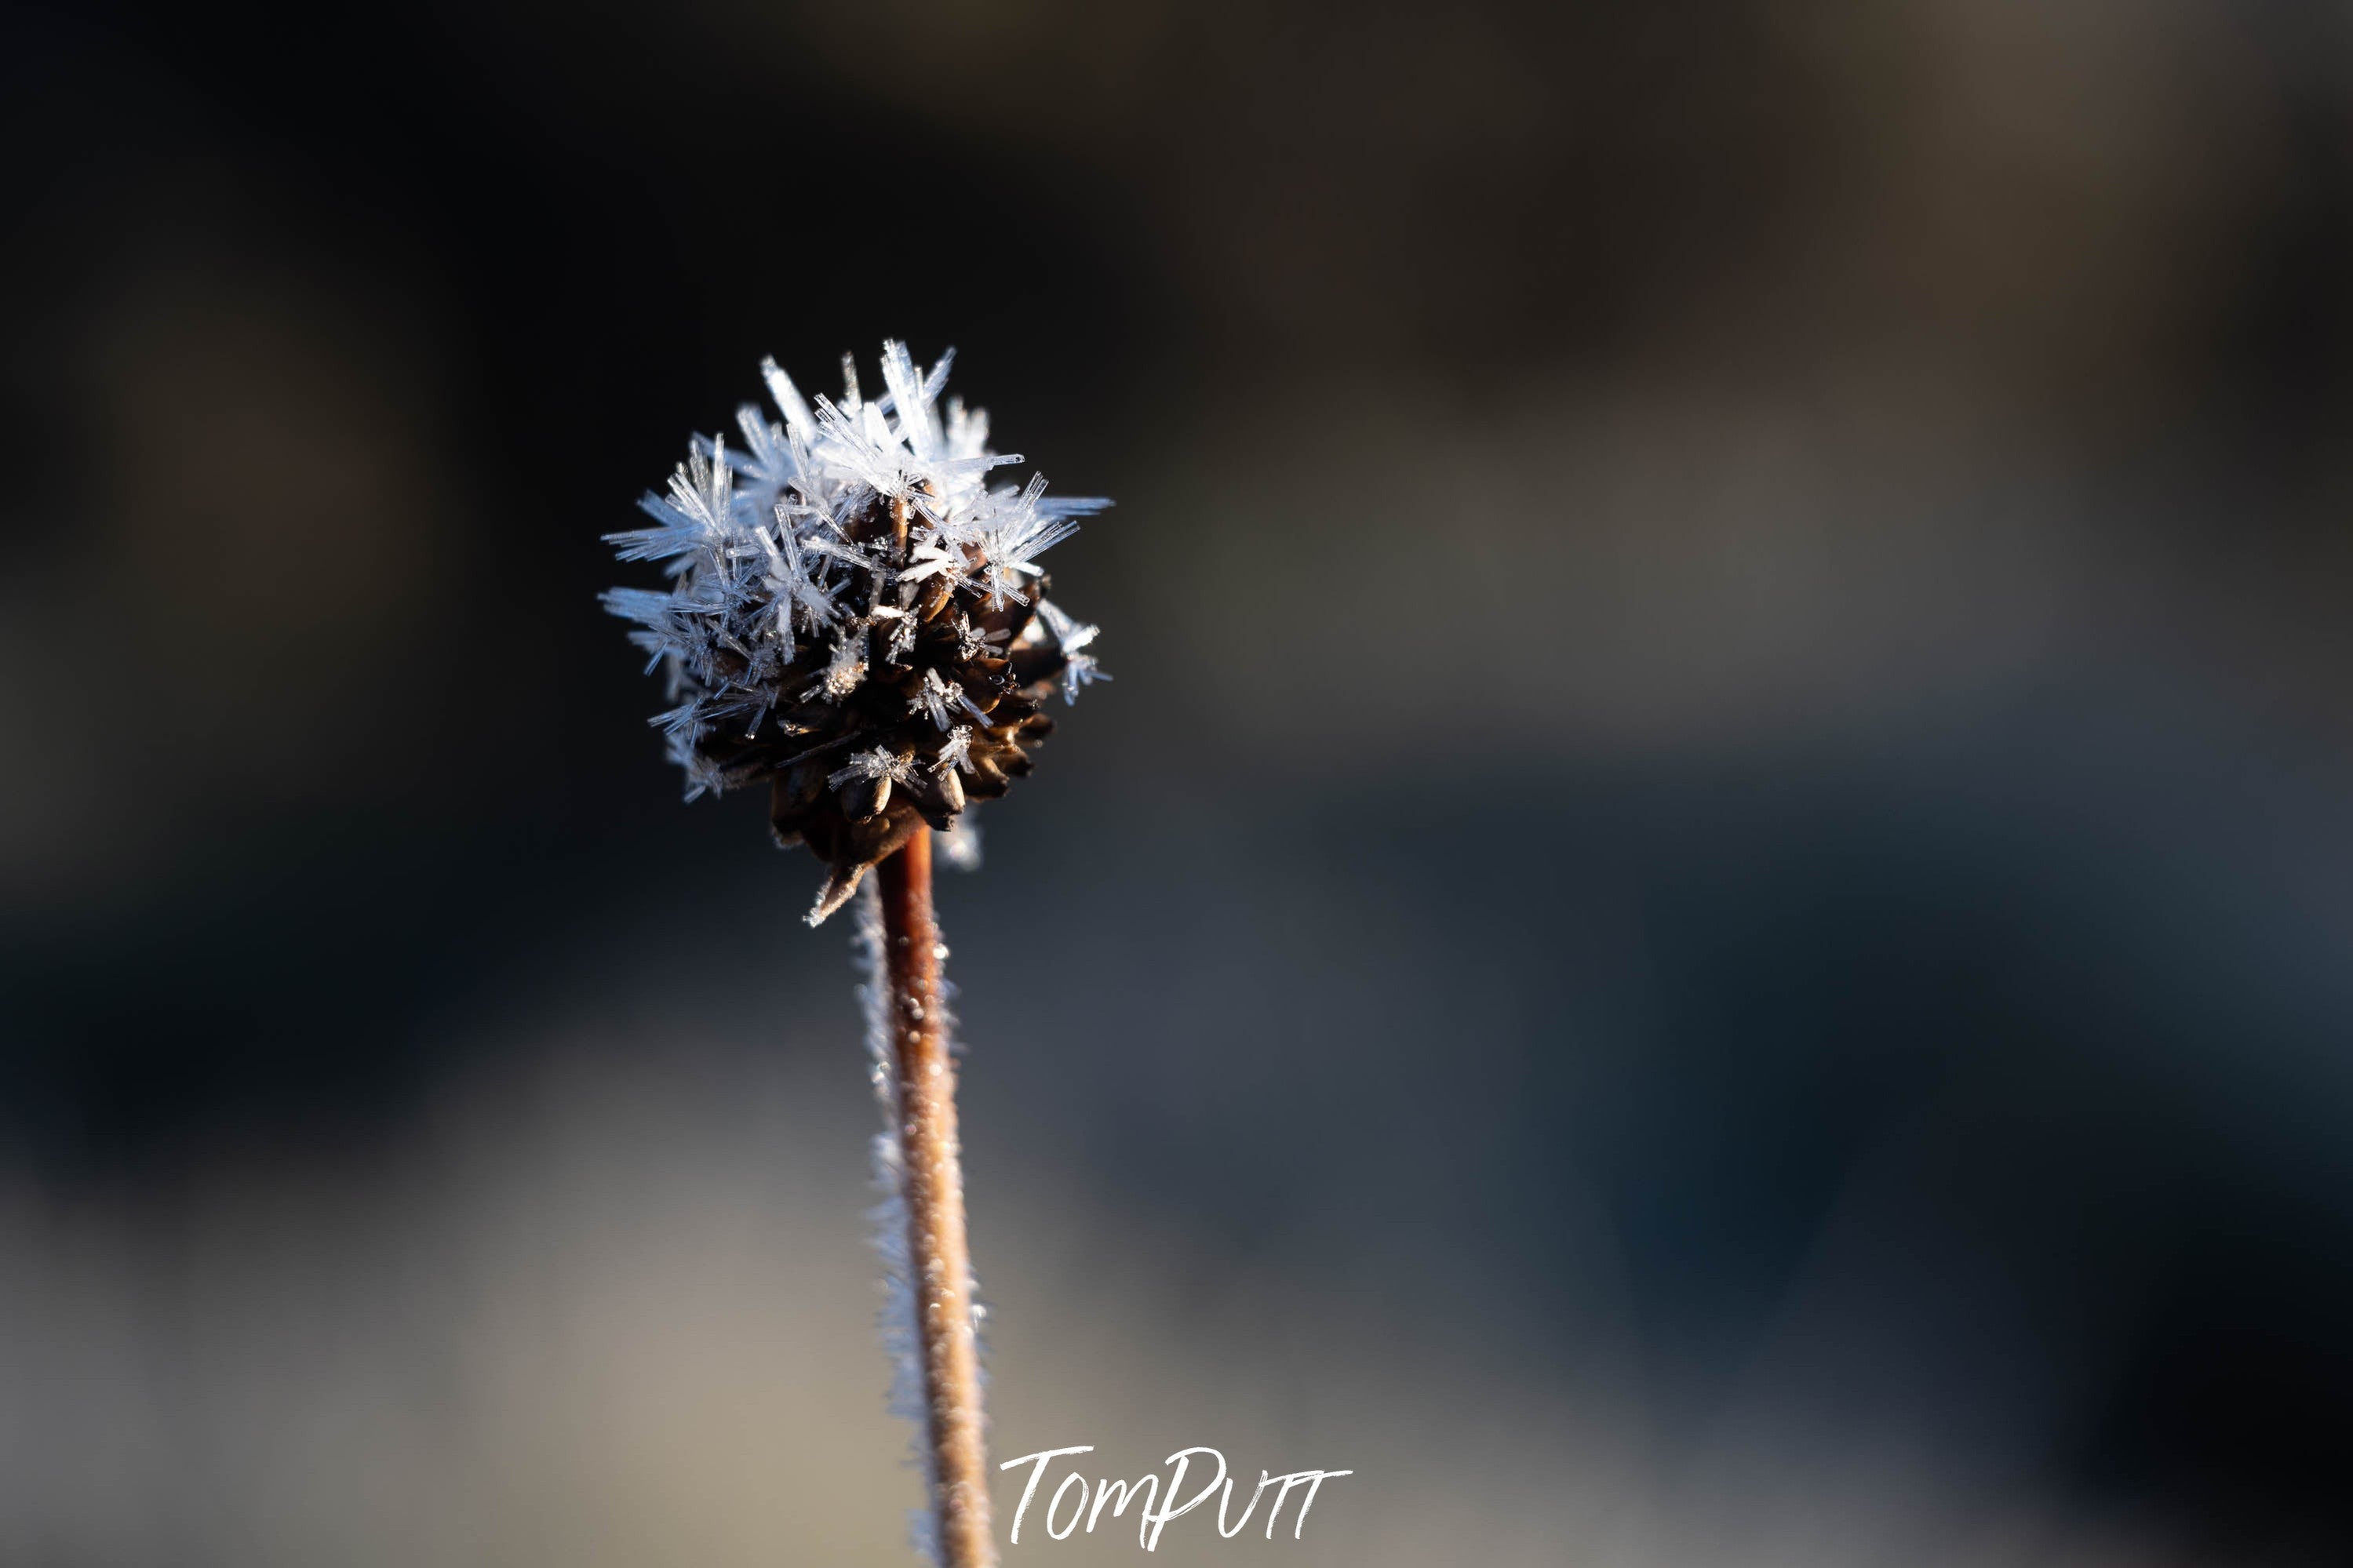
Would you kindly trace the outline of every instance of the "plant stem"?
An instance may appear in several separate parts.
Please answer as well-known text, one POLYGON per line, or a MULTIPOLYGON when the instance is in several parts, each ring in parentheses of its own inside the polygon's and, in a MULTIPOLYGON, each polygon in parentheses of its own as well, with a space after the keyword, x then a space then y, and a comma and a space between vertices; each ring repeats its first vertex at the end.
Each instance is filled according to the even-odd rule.
POLYGON ((942 948, 933 910, 931 832, 919 826, 910 842, 877 867, 884 928, 884 970, 898 1095, 911 1284, 915 1293, 915 1329, 923 1387, 941 1568, 991 1568, 995 1565, 954 1083, 939 996, 942 948))

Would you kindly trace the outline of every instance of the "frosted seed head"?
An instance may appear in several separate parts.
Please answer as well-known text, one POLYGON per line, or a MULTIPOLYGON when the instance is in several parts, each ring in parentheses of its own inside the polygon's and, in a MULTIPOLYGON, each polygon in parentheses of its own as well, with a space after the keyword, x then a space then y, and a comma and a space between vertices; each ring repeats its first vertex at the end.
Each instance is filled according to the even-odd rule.
POLYGON ((1045 732, 1039 709, 1058 687, 1067 698, 1103 675, 1088 649, 1097 634, 1047 601, 1040 557, 1108 501, 1049 496, 1042 479, 991 487, 991 471, 1021 458, 989 452, 987 416, 944 395, 951 355, 923 370, 902 342, 883 344, 880 397, 865 399, 854 362, 845 361, 840 399, 808 398, 772 360, 759 368, 779 424, 756 406, 737 410, 737 437, 695 439, 662 491, 640 501, 649 525, 607 535, 622 560, 662 563, 668 586, 614 589, 602 599, 670 689, 670 705, 655 721, 691 796, 767 782, 777 838, 806 844, 832 868, 813 920, 839 907, 863 872, 928 819, 954 837, 970 802, 1003 794, 1045 732))

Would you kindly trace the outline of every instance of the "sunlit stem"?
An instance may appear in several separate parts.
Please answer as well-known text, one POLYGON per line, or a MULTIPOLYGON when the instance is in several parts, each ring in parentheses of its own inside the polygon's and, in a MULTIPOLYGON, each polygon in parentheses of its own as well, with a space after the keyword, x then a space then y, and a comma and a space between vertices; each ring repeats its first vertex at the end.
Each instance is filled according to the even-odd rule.
POLYGON ((909 1258, 937 1529, 942 1568, 994 1568, 994 1552, 952 1062, 939 999, 942 948, 933 910, 931 834, 919 826, 910 842, 877 868, 883 920, 883 971, 899 1112, 909 1258))

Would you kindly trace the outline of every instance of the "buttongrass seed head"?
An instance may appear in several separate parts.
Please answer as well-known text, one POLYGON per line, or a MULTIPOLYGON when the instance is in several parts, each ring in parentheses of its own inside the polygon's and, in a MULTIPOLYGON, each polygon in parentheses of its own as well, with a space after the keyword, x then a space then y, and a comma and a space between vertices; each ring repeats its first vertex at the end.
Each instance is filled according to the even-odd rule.
POLYGON ((870 868, 902 847, 923 824, 951 832, 973 803, 1000 796, 1033 766, 1029 752, 1054 728, 1044 708, 1058 688, 1067 703, 1102 673, 1091 650, 1097 633, 1050 602, 1039 558, 1108 500, 1048 497, 1042 477, 1020 486, 991 484, 995 470, 1024 459, 989 451, 986 414, 941 398, 952 353, 922 373, 901 342, 883 344, 881 397, 862 399, 854 362, 845 356, 843 397, 807 400, 772 361, 762 367, 780 424, 754 405, 738 410, 741 442, 697 437, 663 494, 640 501, 654 525, 606 536, 623 560, 667 563, 668 588, 614 588, 603 599, 666 679, 671 707, 653 719, 686 776, 688 797, 765 784, 779 844, 805 843, 829 869, 809 923, 840 908, 870 868))

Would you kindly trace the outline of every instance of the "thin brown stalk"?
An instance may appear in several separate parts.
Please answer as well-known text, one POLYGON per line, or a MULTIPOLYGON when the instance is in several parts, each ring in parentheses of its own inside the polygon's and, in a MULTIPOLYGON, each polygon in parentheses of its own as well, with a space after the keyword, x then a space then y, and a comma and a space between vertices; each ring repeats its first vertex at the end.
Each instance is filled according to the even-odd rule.
POLYGON ((942 948, 933 910, 931 832, 919 826, 909 843, 877 867, 884 930, 884 975, 890 1013, 908 1224, 909 1275, 915 1296, 915 1337, 923 1380, 941 1568, 992 1568, 995 1563, 954 1082, 939 994, 942 948))

